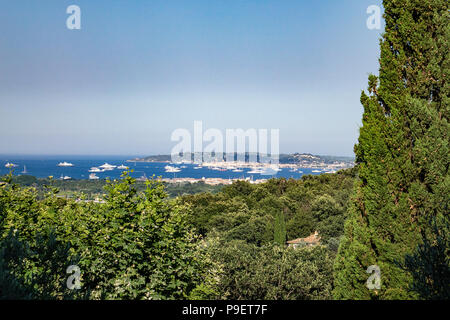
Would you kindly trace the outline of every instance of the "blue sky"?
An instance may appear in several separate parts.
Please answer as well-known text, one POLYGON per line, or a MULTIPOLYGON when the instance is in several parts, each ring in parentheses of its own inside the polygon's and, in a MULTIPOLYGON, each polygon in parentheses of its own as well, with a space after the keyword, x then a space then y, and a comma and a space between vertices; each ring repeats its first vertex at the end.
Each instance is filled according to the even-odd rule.
POLYGON ((1 1, 0 18, 0 154, 112 154, 139 155, 169 153, 175 143, 170 141, 172 130, 184 127, 192 132, 194 120, 202 120, 204 128, 253 128, 280 129, 280 152, 308 152, 316 154, 353 155, 353 146, 357 140, 362 111, 359 99, 361 90, 366 89, 368 73, 377 73, 380 30, 368 30, 366 8, 372 4, 381 5, 381 0, 323 0, 319 1, 261 0, 166 0, 162 1, 122 0, 87 0, 1 1), (67 30, 66 25, 66 9, 71 3, 81 7, 81 30, 67 30))

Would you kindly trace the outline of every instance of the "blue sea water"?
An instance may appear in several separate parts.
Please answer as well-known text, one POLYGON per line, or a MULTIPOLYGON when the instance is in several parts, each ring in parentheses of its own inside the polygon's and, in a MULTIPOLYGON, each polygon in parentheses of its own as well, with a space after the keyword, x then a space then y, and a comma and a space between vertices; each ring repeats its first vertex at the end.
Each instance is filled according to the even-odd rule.
MULTIPOLYGON (((75 156, 70 157, 52 156, 0 156, 0 176, 10 173, 10 169, 5 167, 6 162, 10 162, 19 165, 13 169, 13 175, 23 175, 24 166, 26 166, 27 175, 31 175, 40 178, 45 178, 51 176, 57 179, 63 176, 68 176, 74 179, 88 179, 90 174, 89 168, 100 166, 106 162, 110 164, 118 166, 122 164, 130 168, 132 177, 139 178, 144 176, 150 178, 153 176, 165 178, 221 178, 226 179, 247 178, 251 178, 255 180, 281 177, 297 179, 306 174, 321 174, 319 173, 313 173, 311 169, 307 168, 299 169, 300 172, 291 172, 290 169, 283 169, 273 176, 250 173, 250 168, 243 169, 243 172, 221 171, 214 170, 204 167, 200 169, 193 169, 197 165, 189 164, 178 165, 169 164, 182 170, 177 173, 166 173, 164 167, 169 163, 153 162, 125 162, 132 157, 123 157, 119 156, 111 157, 75 156), (72 163, 74 167, 58 167, 57 164, 64 161, 72 163), (184 165, 186 168, 180 168, 184 165)), ((111 178, 112 179, 119 178, 123 170, 116 169, 95 174, 101 179, 111 178)))

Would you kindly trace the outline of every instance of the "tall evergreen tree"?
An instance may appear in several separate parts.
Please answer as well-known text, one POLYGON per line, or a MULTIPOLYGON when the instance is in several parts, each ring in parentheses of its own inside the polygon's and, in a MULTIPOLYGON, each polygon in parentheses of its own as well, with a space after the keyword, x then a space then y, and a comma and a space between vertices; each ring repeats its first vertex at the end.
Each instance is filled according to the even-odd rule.
POLYGON ((359 170, 359 176, 345 226, 345 231, 335 263, 335 285, 334 296, 338 299, 407 299, 420 297, 412 288, 413 276, 399 266, 406 255, 412 253, 432 231, 427 222, 432 217, 441 216, 448 220, 450 179, 448 172, 449 160, 449 52, 450 29, 449 24, 449 2, 445 0, 383 0, 386 26, 380 45, 381 49, 379 76, 369 75, 368 94, 362 92, 361 99, 364 111, 359 141, 355 148, 356 159, 359 170), (379 265, 381 273, 381 289, 369 290, 365 284, 370 275, 365 272, 370 265, 379 265))
POLYGON ((283 212, 279 212, 276 216, 275 218, 274 233, 274 242, 280 245, 285 245, 286 241, 286 235, 287 235, 285 219, 285 215, 283 212))

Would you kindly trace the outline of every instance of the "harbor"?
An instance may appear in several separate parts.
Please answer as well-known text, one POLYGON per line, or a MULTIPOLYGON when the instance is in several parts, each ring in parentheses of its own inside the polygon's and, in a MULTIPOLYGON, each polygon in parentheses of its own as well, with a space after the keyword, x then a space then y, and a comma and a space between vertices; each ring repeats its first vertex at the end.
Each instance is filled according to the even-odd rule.
POLYGON ((311 174, 315 175, 334 172, 351 166, 349 162, 326 163, 322 162, 310 163, 281 163, 277 165, 265 163, 247 162, 206 162, 199 164, 186 162, 182 163, 160 162, 148 162, 130 161, 124 157, 91 159, 87 158, 45 159, 31 158, 16 158, 0 159, 0 175, 5 175, 11 172, 15 175, 30 175, 39 178, 46 178, 50 177, 54 179, 69 180, 73 179, 77 180, 82 179, 91 180, 116 179, 120 178, 124 172, 128 172, 130 176, 141 181, 149 179, 161 179, 168 183, 193 183, 202 182, 209 185, 230 184, 237 180, 248 181, 252 183, 261 183, 271 178, 288 178, 299 179, 304 175, 311 174))

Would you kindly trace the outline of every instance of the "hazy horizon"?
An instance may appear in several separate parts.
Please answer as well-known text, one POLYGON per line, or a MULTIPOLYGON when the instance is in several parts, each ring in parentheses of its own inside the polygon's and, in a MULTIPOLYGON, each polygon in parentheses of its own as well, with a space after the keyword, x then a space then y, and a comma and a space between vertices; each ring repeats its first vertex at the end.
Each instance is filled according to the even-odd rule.
MULTIPOLYGON (((18 153, 14 154, 0 153, 0 159, 10 157, 43 157, 56 159, 60 159, 63 157, 71 157, 90 158, 92 157, 97 158, 104 158, 102 157, 112 158, 116 157, 129 159, 153 156, 170 155, 170 153, 165 153, 143 154, 36 154, 26 154, 24 153, 20 154, 18 153)), ((334 154, 316 154, 308 152, 301 152, 287 153, 281 152, 280 155, 288 155, 297 153, 300 154, 312 154, 310 155, 325 157, 330 156, 335 157, 354 158, 354 155, 350 156, 334 154)))

